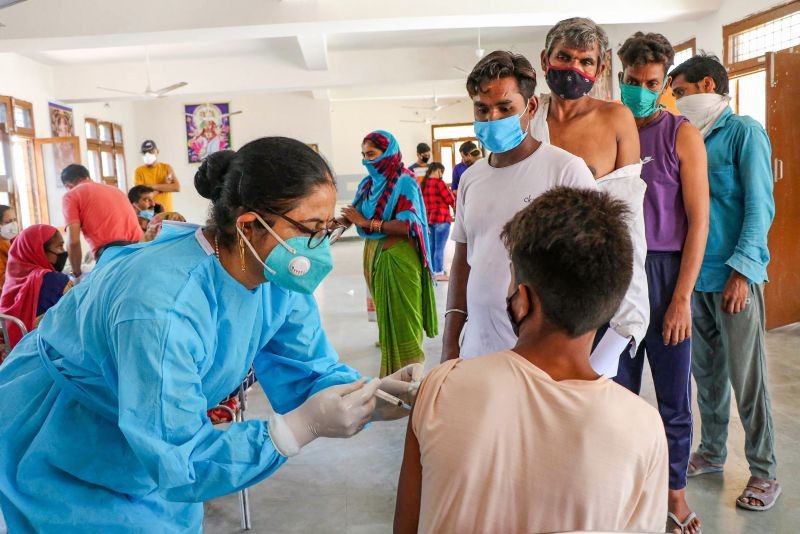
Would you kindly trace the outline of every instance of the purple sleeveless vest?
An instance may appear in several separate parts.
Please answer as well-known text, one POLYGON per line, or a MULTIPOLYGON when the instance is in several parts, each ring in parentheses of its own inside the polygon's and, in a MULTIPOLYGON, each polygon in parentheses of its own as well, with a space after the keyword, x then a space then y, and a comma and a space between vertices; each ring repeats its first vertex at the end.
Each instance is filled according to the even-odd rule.
POLYGON ((682 251, 688 228, 688 224, 682 196, 679 161, 676 151, 676 141, 678 129, 687 118, 678 116, 664 110, 656 120, 639 130, 641 153, 641 158, 644 163, 641 176, 647 185, 644 203, 645 232, 648 250, 655 252, 673 252, 682 251))

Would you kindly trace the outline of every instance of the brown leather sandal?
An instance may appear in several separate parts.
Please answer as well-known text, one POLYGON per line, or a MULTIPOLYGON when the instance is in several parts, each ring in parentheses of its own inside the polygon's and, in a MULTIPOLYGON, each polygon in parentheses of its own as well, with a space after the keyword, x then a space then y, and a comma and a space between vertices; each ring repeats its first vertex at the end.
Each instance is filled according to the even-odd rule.
POLYGON ((782 489, 777 480, 769 480, 751 476, 745 488, 740 496, 736 499, 736 505, 747 510, 760 511, 764 511, 768 510, 774 506, 777 499, 781 493, 782 489), (752 499, 760 501, 763 505, 753 505, 748 501, 752 499))

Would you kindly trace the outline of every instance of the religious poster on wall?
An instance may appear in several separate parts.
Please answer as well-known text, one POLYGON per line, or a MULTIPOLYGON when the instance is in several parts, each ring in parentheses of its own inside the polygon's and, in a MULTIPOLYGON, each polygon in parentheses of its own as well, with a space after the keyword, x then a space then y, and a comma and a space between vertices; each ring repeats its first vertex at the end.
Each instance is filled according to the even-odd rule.
POLYGON ((51 127, 51 132, 53 137, 69 137, 74 136, 74 129, 73 112, 72 108, 60 104, 48 102, 51 127))
POLYGON ((201 104, 185 105, 185 117, 188 159, 188 163, 199 163, 209 155, 218 151, 231 148, 231 140, 229 103, 205 103, 201 104))
POLYGON ((603 60, 603 64, 605 68, 602 74, 597 79, 589 95, 595 98, 609 101, 612 100, 612 53, 610 49, 606 51, 603 60))
MULTIPOLYGON (((52 102, 48 103, 51 128, 51 133, 53 137, 64 138, 75 136, 74 129, 73 110, 69 107, 52 102)), ((68 165, 74 163, 80 163, 80 159, 72 140, 66 140, 63 142, 49 144, 48 147, 52 147, 52 166, 58 173, 68 165)), ((55 180, 54 184, 57 189, 66 189, 61 180, 55 180)))

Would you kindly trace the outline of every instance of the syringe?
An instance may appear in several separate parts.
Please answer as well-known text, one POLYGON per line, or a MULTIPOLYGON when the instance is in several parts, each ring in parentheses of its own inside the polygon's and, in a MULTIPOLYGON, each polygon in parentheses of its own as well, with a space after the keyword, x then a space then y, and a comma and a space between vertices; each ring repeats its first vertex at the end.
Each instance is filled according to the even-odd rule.
POLYGON ((382 390, 378 389, 375 393, 375 396, 391 404, 405 409, 411 411, 411 406, 407 403, 400 399, 382 390))

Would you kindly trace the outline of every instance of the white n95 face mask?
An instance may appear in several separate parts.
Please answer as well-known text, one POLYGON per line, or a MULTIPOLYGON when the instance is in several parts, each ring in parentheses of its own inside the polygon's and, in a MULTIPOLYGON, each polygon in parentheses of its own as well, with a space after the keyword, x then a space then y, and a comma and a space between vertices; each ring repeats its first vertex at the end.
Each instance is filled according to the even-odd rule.
POLYGON ((146 165, 151 165, 156 162, 157 157, 155 154, 149 153, 145 153, 143 156, 143 160, 146 165))
POLYGON ((676 106, 679 112, 688 119, 690 123, 700 130, 701 134, 705 137, 721 114, 729 105, 730 97, 713 93, 699 93, 682 97, 676 101, 676 106))

